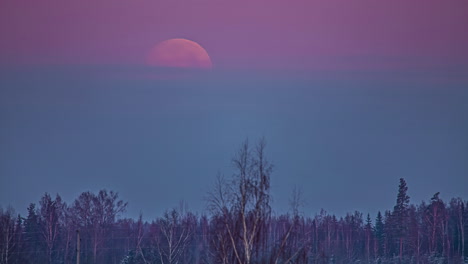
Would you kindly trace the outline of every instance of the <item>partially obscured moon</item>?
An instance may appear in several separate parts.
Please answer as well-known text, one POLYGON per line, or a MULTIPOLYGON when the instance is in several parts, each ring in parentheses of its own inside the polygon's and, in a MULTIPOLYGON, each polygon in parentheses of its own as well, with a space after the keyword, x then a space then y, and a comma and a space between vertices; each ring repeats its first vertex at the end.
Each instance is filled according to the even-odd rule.
POLYGON ((211 59, 206 50, 202 46, 195 42, 187 39, 178 38, 176 39, 171 39, 160 42, 151 49, 147 56, 146 61, 149 66, 163 67, 186 68, 211 69, 213 67, 211 59))

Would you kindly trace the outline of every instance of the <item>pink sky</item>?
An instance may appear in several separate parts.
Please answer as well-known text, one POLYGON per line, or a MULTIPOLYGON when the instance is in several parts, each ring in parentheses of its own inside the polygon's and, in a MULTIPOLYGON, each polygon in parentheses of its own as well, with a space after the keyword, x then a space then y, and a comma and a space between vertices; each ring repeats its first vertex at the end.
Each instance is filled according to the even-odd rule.
POLYGON ((172 38, 186 38, 196 41, 205 48, 218 68, 285 68, 289 69, 344 68, 363 68, 440 67, 466 65, 468 60, 468 1, 464 0, 264 0, 84 0, 74 1, 52 0, 3 0, 0 5, 0 64, 111 64, 132 65, 144 63, 144 56, 157 42, 172 38))

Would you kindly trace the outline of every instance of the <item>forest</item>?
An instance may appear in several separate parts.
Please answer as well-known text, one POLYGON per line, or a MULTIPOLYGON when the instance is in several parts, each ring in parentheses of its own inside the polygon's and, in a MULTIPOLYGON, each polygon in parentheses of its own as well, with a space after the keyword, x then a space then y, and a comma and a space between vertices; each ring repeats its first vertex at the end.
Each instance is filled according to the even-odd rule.
POLYGON ((236 173, 229 177, 217 175, 213 189, 206 195, 207 209, 200 214, 189 211, 183 204, 167 211, 160 217, 151 221, 144 221, 142 215, 137 219, 124 217, 127 205, 116 192, 103 189, 97 193, 84 192, 68 205, 60 196, 45 193, 38 203, 30 203, 25 216, 15 214, 15 210, 10 207, 0 209, 0 263, 10 264, 43 263, 59 263, 166 264, 208 264, 212 263, 235 264, 342 263, 468 263, 468 248, 464 240, 468 232, 468 201, 458 197, 444 202, 436 192, 430 199, 419 204, 411 204, 406 181, 402 177, 399 181, 394 207, 385 209, 373 216, 356 211, 342 216, 331 215, 323 209, 319 212, 302 212, 302 198, 299 190, 293 191, 290 201, 291 207, 289 213, 278 215, 273 212, 270 191, 270 177, 274 168, 265 155, 265 140, 260 140, 253 145, 244 142, 231 160, 236 173))

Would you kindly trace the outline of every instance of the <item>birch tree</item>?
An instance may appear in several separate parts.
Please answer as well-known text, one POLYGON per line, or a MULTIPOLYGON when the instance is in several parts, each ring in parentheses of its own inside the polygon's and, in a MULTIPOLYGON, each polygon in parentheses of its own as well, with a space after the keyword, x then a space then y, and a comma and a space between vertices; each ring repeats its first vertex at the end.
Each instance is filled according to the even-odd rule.
POLYGON ((232 179, 227 186, 222 181, 210 195, 211 207, 214 213, 222 217, 236 261, 236 263, 243 264, 248 264, 252 263, 253 254, 259 245, 261 240, 262 232, 266 227, 266 223, 270 216, 271 211, 270 206, 270 177, 273 167, 265 157, 265 152, 266 142, 262 139, 256 144, 254 148, 251 148, 247 140, 242 144, 232 161, 235 171, 232 179))
POLYGON ((63 214, 64 206, 65 206, 60 196, 57 194, 55 199, 53 200, 50 195, 46 193, 40 201, 40 216, 41 232, 47 248, 47 252, 48 264, 52 263, 52 256, 53 252, 59 233, 60 223, 59 221, 63 214))
POLYGON ((15 247, 15 237, 16 233, 14 211, 12 207, 8 207, 4 212, 2 207, 0 210, 0 263, 8 264, 13 251, 15 247))
POLYGON ((190 215, 181 215, 181 213, 175 209, 170 210, 172 211, 166 211, 163 218, 159 219, 157 222, 159 229, 159 235, 157 236, 155 241, 161 264, 175 264, 182 263, 182 258, 187 249, 192 237, 194 230, 193 222, 190 215))

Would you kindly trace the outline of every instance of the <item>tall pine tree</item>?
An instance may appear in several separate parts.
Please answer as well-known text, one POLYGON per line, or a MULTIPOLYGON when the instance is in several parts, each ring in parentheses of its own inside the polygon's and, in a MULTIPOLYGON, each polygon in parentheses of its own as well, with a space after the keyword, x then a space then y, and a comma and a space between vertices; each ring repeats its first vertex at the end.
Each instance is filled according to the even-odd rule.
POLYGON ((374 232, 376 240, 376 256, 381 257, 385 254, 383 254, 384 240, 384 227, 383 218, 381 212, 379 211, 377 215, 375 224, 374 228, 374 232))
POLYGON ((397 201, 392 214, 393 218, 394 229, 395 235, 398 240, 399 248, 399 259, 401 263, 403 252, 403 247, 405 236, 406 236, 407 226, 408 210, 410 198, 407 194, 408 186, 407 188, 406 181, 402 178, 400 178, 399 191, 398 189, 397 201))

